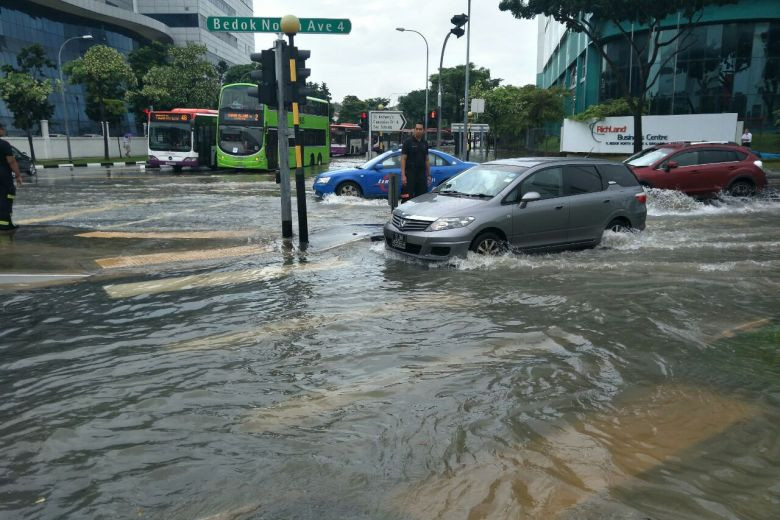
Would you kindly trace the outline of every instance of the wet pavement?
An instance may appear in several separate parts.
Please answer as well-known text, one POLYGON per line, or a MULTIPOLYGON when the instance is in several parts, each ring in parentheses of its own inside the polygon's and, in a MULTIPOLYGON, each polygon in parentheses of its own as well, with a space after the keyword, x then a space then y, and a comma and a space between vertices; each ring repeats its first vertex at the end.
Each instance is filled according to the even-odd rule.
MULTIPOLYGON (((304 250, 280 240, 280 203, 273 175, 185 174, 129 168, 85 169, 44 172, 20 190, 14 210, 19 231, 0 240, 0 518, 331 519, 549 519, 770 519, 780 510, 780 231, 780 207, 775 190, 755 199, 726 198, 706 204, 673 192, 650 190, 647 230, 636 234, 607 233, 601 246, 588 251, 466 259, 430 265, 407 260, 371 240, 390 214, 386 201, 311 198, 312 172, 308 172, 310 246, 304 250)), ((333 168, 358 161, 334 161, 333 168)))

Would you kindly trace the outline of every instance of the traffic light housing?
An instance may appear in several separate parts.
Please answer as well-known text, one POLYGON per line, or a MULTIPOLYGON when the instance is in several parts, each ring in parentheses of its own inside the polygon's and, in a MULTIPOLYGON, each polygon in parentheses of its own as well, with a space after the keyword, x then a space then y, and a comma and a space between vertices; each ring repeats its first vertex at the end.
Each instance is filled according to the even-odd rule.
POLYGON ((275 66, 275 53, 273 49, 267 49, 257 53, 253 53, 249 56, 252 61, 260 64, 260 70, 255 70, 250 72, 250 76, 251 80, 257 83, 257 87, 248 87, 248 94, 253 97, 257 97, 260 103, 274 107, 278 106, 278 87, 275 66))
POLYGON ((367 112, 361 112, 360 117, 360 126, 362 130, 367 131, 368 129, 368 116, 367 112))
POLYGON ((466 14, 460 14, 458 15, 454 15, 451 19, 451 23, 455 26, 449 31, 458 38, 464 35, 465 31, 462 27, 470 20, 466 14))
POLYGON ((307 80, 311 73, 310 69, 306 68, 306 60, 310 58, 311 54, 310 50, 299 49, 293 45, 289 50, 290 90, 289 89, 290 98, 290 102, 297 102, 299 106, 307 104, 307 96, 313 95, 315 90, 307 85, 307 80))
POLYGON ((429 110, 428 117, 429 125, 427 126, 433 126, 437 125, 438 121, 438 108, 437 108, 430 111, 429 110))

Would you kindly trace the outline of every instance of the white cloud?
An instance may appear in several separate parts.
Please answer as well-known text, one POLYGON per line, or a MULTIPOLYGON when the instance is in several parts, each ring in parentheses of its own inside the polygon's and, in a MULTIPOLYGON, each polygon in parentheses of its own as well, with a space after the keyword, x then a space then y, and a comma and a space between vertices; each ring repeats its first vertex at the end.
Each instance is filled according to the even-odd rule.
MULTIPOLYGON (((396 27, 414 29, 425 35, 429 45, 429 75, 438 70, 442 43, 451 26, 450 19, 453 15, 467 12, 467 0, 394 0, 390 2, 374 0, 353 1, 319 0, 254 0, 255 17, 279 17, 288 14, 309 18, 349 18, 353 28, 349 35, 298 35, 295 42, 298 47, 311 50, 312 56, 306 63, 312 71, 311 81, 327 83, 335 101, 341 101, 345 95, 352 94, 364 99, 372 97, 391 97, 394 102, 399 95, 425 87, 425 44, 419 35, 409 32, 397 32, 396 27)), ((498 11, 499 0, 472 0, 470 59, 476 66, 490 69, 492 77, 504 79, 503 84, 522 85, 535 82, 537 28, 535 20, 516 20, 510 13, 498 11)), ((443 62, 444 68, 464 64, 466 59, 466 36, 457 40, 453 35, 448 42, 443 62)), ((256 37, 257 50, 271 47, 276 35, 259 33, 256 37)))

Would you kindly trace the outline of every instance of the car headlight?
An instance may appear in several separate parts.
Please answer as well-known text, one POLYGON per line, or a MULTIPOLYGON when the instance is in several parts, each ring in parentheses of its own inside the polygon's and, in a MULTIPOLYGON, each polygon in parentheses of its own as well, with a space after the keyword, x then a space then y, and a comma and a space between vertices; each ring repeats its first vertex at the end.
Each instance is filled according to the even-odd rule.
POLYGON ((466 227, 475 220, 475 217, 471 216, 465 217, 451 217, 439 218, 430 225, 428 229, 430 231, 436 231, 466 227))
POLYGON ((759 160, 755 160, 757 161, 754 161, 754 165, 761 169, 761 170, 765 170, 764 169, 763 161, 759 160))
POLYGON ((315 184, 328 184, 331 178, 332 177, 326 176, 324 177, 318 177, 315 182, 315 184))

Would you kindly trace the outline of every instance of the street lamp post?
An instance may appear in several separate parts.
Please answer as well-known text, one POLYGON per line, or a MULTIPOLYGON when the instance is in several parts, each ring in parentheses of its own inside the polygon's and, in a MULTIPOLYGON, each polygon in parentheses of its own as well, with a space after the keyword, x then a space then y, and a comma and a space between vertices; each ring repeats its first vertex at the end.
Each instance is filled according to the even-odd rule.
POLYGON ((78 39, 93 39, 92 35, 89 34, 85 35, 72 37, 64 41, 59 50, 58 55, 58 68, 60 83, 61 96, 63 108, 66 138, 69 162, 72 162, 72 156, 69 131, 68 122, 67 109, 64 86, 62 71, 61 54, 64 47, 70 41, 78 39))
POLYGON ((425 81, 425 111, 424 124, 426 139, 427 137, 428 121, 429 107, 428 100, 428 96, 429 88, 428 90, 429 76, 428 70, 429 60, 429 48, 427 40, 423 34, 415 30, 399 27, 395 30, 402 32, 406 31, 415 33, 421 36, 425 42, 426 50, 426 58, 425 81))
POLYGON ((441 146, 442 105, 442 78, 443 58, 448 39, 453 34, 450 30, 447 34, 443 43, 441 52, 438 77, 438 84, 437 105, 439 113, 437 115, 437 147, 441 146))

